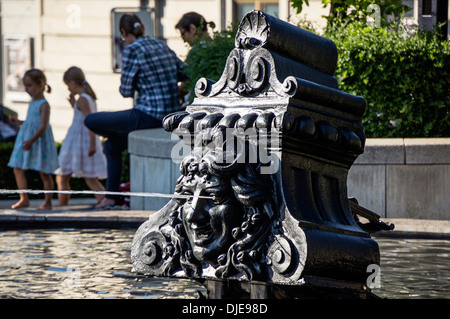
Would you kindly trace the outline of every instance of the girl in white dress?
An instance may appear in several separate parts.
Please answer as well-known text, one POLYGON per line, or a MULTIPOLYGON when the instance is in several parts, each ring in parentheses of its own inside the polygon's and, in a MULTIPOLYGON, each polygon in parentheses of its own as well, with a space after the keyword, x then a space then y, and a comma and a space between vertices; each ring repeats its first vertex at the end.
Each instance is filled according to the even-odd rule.
MULTIPOLYGON (((103 184, 98 180, 107 178, 106 163, 100 142, 99 137, 89 130, 84 124, 84 119, 89 113, 97 112, 96 103, 96 95, 86 80, 84 74, 80 68, 76 67, 71 67, 64 73, 63 80, 67 86, 70 93, 69 99, 68 99, 74 110, 74 114, 73 121, 62 144, 58 158, 59 162, 59 168, 55 172, 59 190, 70 190, 70 177, 83 177, 88 187, 94 191, 105 191, 103 184), (79 99, 74 99, 77 94, 79 99)), ((70 194, 58 194, 58 200, 60 205, 67 205, 70 198, 70 194)), ((99 202, 103 199, 104 195, 94 195, 99 202)))

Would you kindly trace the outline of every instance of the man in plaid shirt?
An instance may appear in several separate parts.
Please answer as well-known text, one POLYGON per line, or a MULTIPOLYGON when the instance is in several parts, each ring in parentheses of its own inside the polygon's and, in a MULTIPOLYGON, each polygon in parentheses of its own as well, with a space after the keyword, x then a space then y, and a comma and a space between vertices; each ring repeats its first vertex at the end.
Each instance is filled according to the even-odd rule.
MULTIPOLYGON (((108 174, 105 191, 118 192, 120 187, 122 171, 122 153, 128 148, 128 134, 134 130, 161 127, 163 118, 170 113, 180 110, 180 99, 178 82, 184 81, 183 64, 172 50, 163 42, 144 35, 144 26, 136 14, 126 13, 122 17, 119 23, 120 30, 127 45, 122 54, 122 65, 121 84, 119 90, 124 97, 134 97, 137 92, 134 108, 128 110, 113 112, 100 112, 89 114, 85 119, 84 123, 93 132, 106 138, 103 151, 106 157, 108 174)), ((104 199, 95 206, 99 208, 107 208, 116 204, 117 196, 107 194, 104 199)))
POLYGON ((120 92, 124 97, 134 97, 135 90, 139 94, 136 103, 135 108, 148 114, 161 121, 167 114, 180 110, 180 102, 178 83, 184 78, 180 78, 180 72, 183 68, 183 64, 169 47, 162 41, 148 37, 140 37, 123 51, 122 60, 122 70, 120 92))

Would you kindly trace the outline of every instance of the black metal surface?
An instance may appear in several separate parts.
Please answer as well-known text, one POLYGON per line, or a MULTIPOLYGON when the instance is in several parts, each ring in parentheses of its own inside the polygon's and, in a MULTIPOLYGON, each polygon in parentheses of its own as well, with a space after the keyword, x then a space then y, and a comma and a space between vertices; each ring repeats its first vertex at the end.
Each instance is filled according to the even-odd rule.
POLYGON ((257 11, 252 11, 243 19, 236 37, 236 47, 229 55, 222 77, 216 82, 200 78, 196 88, 197 97, 186 111, 170 115, 164 119, 164 129, 178 135, 192 152, 183 159, 175 193, 192 195, 190 200, 172 200, 139 228, 133 241, 132 256, 134 269, 139 273, 161 276, 184 276, 204 280, 224 280, 228 282, 259 282, 272 287, 286 287, 303 295, 312 285, 327 290, 352 292, 352 296, 368 296, 370 292, 366 285, 368 265, 380 263, 378 245, 355 217, 359 206, 354 203, 352 212, 347 195, 347 176, 349 168, 364 149, 365 137, 361 120, 365 109, 365 99, 339 91, 334 76, 337 56, 335 43, 257 11), (208 200, 197 196, 212 196, 208 200))

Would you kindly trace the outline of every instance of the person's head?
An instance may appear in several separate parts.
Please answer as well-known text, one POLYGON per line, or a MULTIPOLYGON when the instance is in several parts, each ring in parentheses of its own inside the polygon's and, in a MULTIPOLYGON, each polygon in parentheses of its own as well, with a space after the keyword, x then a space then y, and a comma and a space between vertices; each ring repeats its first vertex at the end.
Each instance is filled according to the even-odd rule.
POLYGON ((124 13, 120 19, 119 24, 119 29, 124 40, 127 44, 131 44, 139 37, 144 36, 145 32, 145 28, 141 20, 136 14, 132 13, 124 13))
POLYGON ((51 87, 47 84, 47 80, 45 75, 42 70, 36 69, 31 69, 26 71, 23 77, 23 82, 26 92, 33 98, 42 96, 47 87, 47 93, 51 93, 51 87))
POLYGON ((86 80, 85 76, 82 70, 78 67, 72 66, 64 73, 63 78, 64 83, 67 85, 70 92, 75 94, 86 93, 90 95, 95 101, 96 97, 95 93, 89 84, 86 80))
POLYGON ((203 16, 195 12, 189 12, 184 14, 179 21, 174 27, 179 30, 184 41, 190 43, 195 39, 200 38, 207 35, 207 28, 208 24, 213 30, 216 27, 213 21, 207 22, 203 16))

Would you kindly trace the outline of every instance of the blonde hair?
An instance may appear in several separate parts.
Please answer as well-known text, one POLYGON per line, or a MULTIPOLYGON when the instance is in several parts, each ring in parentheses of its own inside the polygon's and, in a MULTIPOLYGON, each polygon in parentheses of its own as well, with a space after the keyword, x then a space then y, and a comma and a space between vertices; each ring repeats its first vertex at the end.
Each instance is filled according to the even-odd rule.
POLYGON ((95 93, 92 88, 86 80, 85 76, 83 72, 79 67, 73 66, 74 67, 70 67, 64 74, 63 76, 63 80, 67 85, 70 81, 74 81, 77 85, 84 87, 84 92, 91 96, 95 101, 97 98, 95 93))
POLYGON ((51 89, 50 85, 47 84, 47 80, 45 75, 42 70, 38 69, 31 69, 26 71, 23 77, 24 80, 26 78, 24 77, 29 77, 32 82, 38 84, 44 84, 44 88, 47 87, 47 93, 51 93, 51 89))

